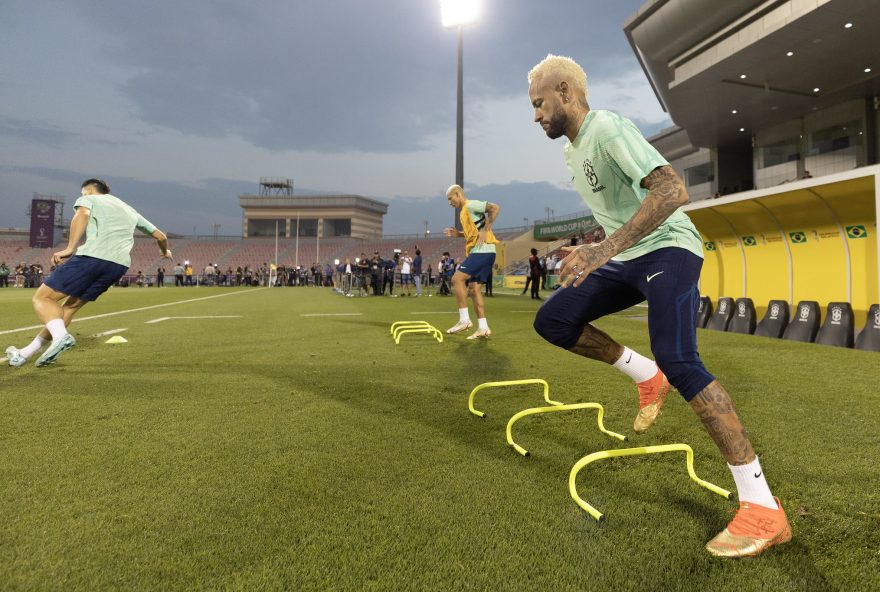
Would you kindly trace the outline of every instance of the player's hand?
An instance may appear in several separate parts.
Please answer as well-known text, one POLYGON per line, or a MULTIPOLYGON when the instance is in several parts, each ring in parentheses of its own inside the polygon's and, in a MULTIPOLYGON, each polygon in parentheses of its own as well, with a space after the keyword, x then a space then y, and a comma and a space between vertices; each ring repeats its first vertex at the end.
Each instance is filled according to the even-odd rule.
POLYGON ((450 237, 457 237, 458 233, 457 229, 450 227, 446 227, 443 232, 445 236, 450 237))
POLYGON ((562 261, 562 266, 560 272, 560 282, 563 288, 571 286, 578 287, 585 281, 588 275, 606 263, 610 258, 602 246, 589 244, 576 247, 563 247, 563 250, 569 253, 562 261))
POLYGON ((53 252, 52 259, 52 263, 55 265, 59 265, 66 259, 73 255, 74 250, 68 248, 54 253, 53 252))
POLYGON ((166 249, 165 253, 161 256, 164 258, 168 259, 172 259, 172 253, 170 249, 166 249))

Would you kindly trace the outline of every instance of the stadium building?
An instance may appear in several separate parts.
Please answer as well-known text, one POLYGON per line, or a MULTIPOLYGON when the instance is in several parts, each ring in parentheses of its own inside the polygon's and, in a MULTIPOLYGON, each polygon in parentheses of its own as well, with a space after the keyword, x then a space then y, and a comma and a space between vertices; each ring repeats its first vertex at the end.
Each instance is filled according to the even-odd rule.
POLYGON ((832 302, 852 303, 858 325, 865 322, 868 309, 880 299, 877 217, 880 188, 880 44, 876 40, 876 25, 880 20, 880 3, 875 0, 741 0, 733 3, 702 0, 650 0, 626 21, 624 31, 661 104, 676 125, 648 139, 685 180, 692 202, 685 208, 703 237, 706 256, 700 291, 716 302, 720 297, 750 298, 761 312, 771 300, 818 302, 824 312, 832 302))
POLYGON ((293 195, 293 179, 261 178, 259 195, 239 195, 239 203, 243 211, 242 238, 278 235, 287 238, 293 236, 325 238, 342 237, 365 238, 380 238, 383 233, 383 217, 387 212, 389 204, 357 195, 293 195))

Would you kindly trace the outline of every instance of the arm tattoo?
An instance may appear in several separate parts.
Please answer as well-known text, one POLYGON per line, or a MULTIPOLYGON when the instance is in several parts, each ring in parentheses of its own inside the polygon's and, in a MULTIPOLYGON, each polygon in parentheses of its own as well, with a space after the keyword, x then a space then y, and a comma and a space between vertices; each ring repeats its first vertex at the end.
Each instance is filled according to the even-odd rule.
POLYGON ((732 401, 726 390, 717 381, 713 381, 690 401, 691 406, 718 447, 728 464, 733 465, 743 465, 753 461, 756 456, 747 435, 740 421, 732 401))
POLYGON ((605 333, 589 324, 586 324, 581 335, 576 343, 569 351, 585 357, 611 364, 615 363, 619 359, 623 353, 623 347, 609 336, 605 333))
POLYGON ((670 166, 666 165, 655 169, 642 180, 640 185, 649 190, 641 206, 636 212, 633 217, 608 238, 608 247, 614 252, 609 256, 614 256, 633 245, 656 229, 676 210, 688 201, 687 192, 681 180, 670 166))

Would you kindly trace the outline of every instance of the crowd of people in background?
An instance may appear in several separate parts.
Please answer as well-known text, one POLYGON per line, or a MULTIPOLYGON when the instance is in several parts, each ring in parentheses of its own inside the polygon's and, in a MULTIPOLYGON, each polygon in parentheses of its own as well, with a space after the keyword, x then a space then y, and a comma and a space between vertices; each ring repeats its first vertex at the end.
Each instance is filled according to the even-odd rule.
POLYGON ((23 262, 11 267, 4 262, 0 262, 0 288, 5 287, 14 287, 35 288, 42 284, 44 276, 44 271, 41 264, 27 264, 23 262))
MULTIPOLYGON (((275 268, 268 262, 253 266, 223 267, 215 263, 209 263, 203 268, 197 268, 189 261, 180 261, 170 268, 160 266, 153 270, 132 269, 116 284, 121 287, 184 287, 207 286, 303 287, 303 286, 336 288, 349 294, 398 297, 403 296, 420 297, 427 288, 433 294, 448 296, 452 294, 451 279, 460 262, 445 251, 439 260, 431 262, 424 260, 419 249, 413 251, 397 249, 383 257, 377 250, 370 257, 364 252, 354 259, 322 263, 316 262, 309 266, 297 265, 282 265, 275 268)), ((13 266, 0 261, 0 287, 20 287, 35 288, 41 285, 46 274, 40 264, 27 265, 23 262, 13 266)), ((541 290, 547 289, 547 276, 555 274, 563 255, 556 253, 550 253, 539 258, 541 290)), ((576 240, 583 243, 600 242, 605 234, 599 229, 579 236, 576 240)), ((485 294, 492 296, 492 281, 485 283, 485 294)), ((533 271, 528 267, 513 273, 525 272, 530 277, 533 271)), ((523 292, 528 290, 529 282, 523 292)))

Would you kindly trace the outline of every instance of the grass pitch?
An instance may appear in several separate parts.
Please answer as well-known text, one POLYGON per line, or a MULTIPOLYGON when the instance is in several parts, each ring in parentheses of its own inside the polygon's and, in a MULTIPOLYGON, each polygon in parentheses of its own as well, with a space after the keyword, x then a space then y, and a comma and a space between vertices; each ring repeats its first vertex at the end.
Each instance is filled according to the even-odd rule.
MULTIPOLYGON (((545 344, 530 328, 537 302, 508 293, 486 300, 493 339, 476 343, 451 335, 441 345, 426 335, 406 335, 396 347, 388 330, 393 321, 426 319, 443 331, 457 320, 452 298, 344 298, 324 289, 115 289, 81 311, 81 318, 108 314, 71 325, 79 344, 48 369, 0 367, 0 588, 7 590, 643 590, 875 590, 880 588, 880 500, 877 461, 880 456, 878 354, 704 331, 699 336, 703 361, 731 392, 776 494, 784 501, 795 539, 754 560, 734 561, 711 558, 702 546, 731 519, 735 505, 693 484, 687 476, 682 453, 596 462, 580 474, 579 493, 608 516, 601 527, 573 503, 566 488, 569 469, 582 456, 601 449, 683 442, 694 447, 698 475, 725 488, 735 489, 723 460, 686 403, 671 395, 658 422, 645 437, 630 430, 638 400, 631 381, 609 368, 545 344), (517 423, 515 438, 533 454, 525 460, 505 444, 505 421, 518 410, 543 404, 538 386, 480 392, 477 406, 489 414, 483 421, 467 413, 467 394, 480 382, 544 377, 551 385, 551 397, 565 403, 596 401, 606 406, 605 426, 631 438, 622 444, 598 432, 592 410, 532 417, 517 423), (128 344, 108 345, 95 334, 122 328, 128 344)), ((620 341, 648 355, 647 329, 639 308, 596 323, 620 341)), ((0 290, 0 332, 36 324, 27 290, 0 290)), ((4 334, 2 345, 28 343, 35 330, 4 334)))

